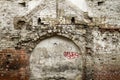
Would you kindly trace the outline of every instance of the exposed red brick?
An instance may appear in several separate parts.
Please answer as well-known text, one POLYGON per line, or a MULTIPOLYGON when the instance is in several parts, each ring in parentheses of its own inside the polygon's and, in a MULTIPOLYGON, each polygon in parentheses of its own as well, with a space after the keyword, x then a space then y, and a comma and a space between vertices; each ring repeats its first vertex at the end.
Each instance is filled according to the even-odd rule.
POLYGON ((120 66, 118 65, 103 65, 101 70, 95 69, 94 74, 94 80, 120 80, 120 66))
POLYGON ((29 80, 29 66, 28 68, 29 64, 29 57, 25 51, 23 50, 19 50, 9 49, 5 49, 1 51, 0 52, 0 80, 29 80))

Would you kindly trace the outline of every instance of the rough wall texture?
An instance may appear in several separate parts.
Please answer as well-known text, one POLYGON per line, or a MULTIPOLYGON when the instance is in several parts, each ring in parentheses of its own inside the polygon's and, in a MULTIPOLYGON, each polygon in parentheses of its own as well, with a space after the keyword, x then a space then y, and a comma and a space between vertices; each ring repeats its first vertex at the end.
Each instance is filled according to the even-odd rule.
POLYGON ((94 37, 93 41, 94 47, 93 46, 94 55, 93 53, 94 57, 94 61, 95 65, 94 64, 95 72, 95 79, 98 80, 102 79, 103 80, 103 79, 108 80, 106 79, 113 80, 118 80, 119 77, 120 79, 120 74, 119 76, 120 70, 119 71, 120 66, 120 62, 119 64, 120 58, 119 54, 120 46, 120 35, 119 31, 109 30, 100 29, 100 31, 96 30, 98 31, 95 30, 92 32, 94 37), (98 75, 100 76, 96 76, 96 74, 98 75), (100 37, 97 37, 98 36, 100 37))
POLYGON ((120 25, 120 4, 119 6, 120 2, 119 0, 86 0, 91 9, 93 13, 93 16, 99 18, 99 20, 103 23, 109 24, 113 25, 118 26, 120 25))
MULTIPOLYGON (((24 49, 27 53, 24 53, 28 56, 30 56, 30 58, 28 62, 30 61, 30 63, 29 67, 36 66, 33 68, 35 68, 40 71, 40 72, 37 72, 38 76, 36 78, 36 73, 34 74, 34 71, 27 74, 31 77, 35 74, 35 80, 119 80, 120 77, 119 72, 120 74, 119 68, 120 70, 120 58, 119 54, 120 50, 120 29, 118 25, 119 25, 119 11, 117 7, 119 6, 119 1, 117 0, 111 1, 105 0, 107 1, 89 0, 87 1, 92 10, 94 15, 93 17, 88 17, 87 13, 83 12, 76 7, 75 5, 71 5, 71 3, 65 0, 60 0, 57 2, 54 0, 51 1, 47 0, 42 0, 42 2, 34 8, 31 10, 28 9, 28 4, 29 0, 22 0, 14 1, 10 0, 4 1, 0 1, 0 50, 11 48, 18 50, 24 49), (76 57, 79 55, 72 52, 78 52, 73 50, 73 49, 65 53, 67 54, 63 55, 64 53, 69 47, 68 45, 70 45, 74 43, 76 47, 77 46, 79 50, 81 55, 80 60, 79 58, 75 58, 76 62, 72 59, 73 60, 66 59, 66 57, 69 58, 76 57), (50 43, 49 46, 45 41, 45 46, 41 44, 42 40, 43 42, 50 38, 54 38, 55 35, 57 40, 58 41, 50 41, 54 43, 55 42, 60 43, 59 47, 64 49, 61 50, 58 47, 52 48, 50 43), (45 48, 43 49, 48 49, 51 47, 51 52, 45 50, 41 50, 36 47, 39 45, 45 48), (36 64, 32 64, 31 58, 37 59, 36 64), (53 56, 42 57, 43 52, 45 56, 45 54, 48 53, 53 56), (77 72, 78 74, 77 75, 73 74, 69 74, 72 70, 77 72), (54 66, 50 66, 48 63, 49 63, 49 59, 53 62, 54 66), (65 75, 61 73, 59 76, 60 71, 63 71, 67 73, 69 73, 65 75), (46 76, 41 76, 42 74, 43 71, 46 76), (74 64, 74 66, 79 65, 76 67, 70 67, 74 64), (41 65, 36 65, 38 61, 41 65), (74 63, 71 66, 69 63, 70 62, 74 63), (101 25, 96 25, 96 23, 103 24, 101 25), (52 74, 47 76, 48 72, 52 74), (58 62, 57 66, 54 62, 58 62), (45 67, 42 69, 38 68, 40 67, 45 67), (76 61, 80 61, 81 64, 80 64, 76 61), (49 48, 45 47, 47 44, 49 48), (60 57, 59 60, 55 58, 60 57), (66 47, 62 47, 60 46, 65 46, 66 43, 66 47), (54 52, 58 53, 59 54, 54 54, 54 52), (70 77, 68 78, 69 75, 71 75, 71 79, 70 77), (93 19, 98 19, 98 21, 97 21, 93 19), (48 70, 49 71, 44 71, 44 70, 48 70), (68 42, 66 42, 67 38, 68 42), (69 44, 69 40, 71 41, 69 44), (49 65, 49 69, 47 66, 49 65), (113 16, 113 18, 110 17, 113 16), (60 42, 63 41, 62 43, 60 42), (65 37, 65 41, 64 40, 65 37)), ((0 79, 8 80, 3 75, 0 75, 0 79)), ((2 70, 2 67, 0 67, 0 71, 4 72, 5 76, 6 74, 6 70, 2 70)), ((3 58, 0 58, 0 62, 4 62, 4 60, 1 60, 3 58)), ((30 71, 34 70, 30 67, 30 71)), ((26 80, 29 78, 27 76, 27 79, 23 78, 26 80)), ((16 74, 14 75, 19 75, 20 74, 16 74)), ((13 80, 13 78, 9 79, 13 80)), ((13 53, 15 52, 10 52, 13 53)), ((19 79, 22 80, 24 79, 19 79)))

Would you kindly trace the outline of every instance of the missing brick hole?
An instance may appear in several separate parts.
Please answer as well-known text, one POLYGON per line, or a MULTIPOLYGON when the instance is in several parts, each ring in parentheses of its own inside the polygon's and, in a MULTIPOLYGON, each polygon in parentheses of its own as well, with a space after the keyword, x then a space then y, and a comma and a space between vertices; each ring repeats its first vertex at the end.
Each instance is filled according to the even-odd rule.
POLYGON ((21 29, 24 24, 25 26, 25 21, 20 20, 20 21, 17 22, 17 26, 14 28, 18 29, 21 29))
POLYGON ((71 23, 74 24, 75 24, 75 17, 72 17, 71 19, 71 23))
POLYGON ((24 2, 20 2, 22 3, 18 3, 23 7, 26 7, 26 3, 24 2))
POLYGON ((12 56, 9 54, 6 56, 10 58, 12 56))
POLYGON ((11 63, 8 61, 6 61, 7 66, 9 64, 11 63))
POLYGON ((112 58, 112 60, 116 60, 116 58, 112 58))
POLYGON ((38 24, 41 24, 41 18, 38 18, 38 24))
POLYGON ((100 6, 104 3, 104 2, 105 1, 101 1, 97 3, 99 7, 100 6))
POLYGON ((17 24, 20 25, 24 25, 25 23, 25 21, 18 21, 17 24))

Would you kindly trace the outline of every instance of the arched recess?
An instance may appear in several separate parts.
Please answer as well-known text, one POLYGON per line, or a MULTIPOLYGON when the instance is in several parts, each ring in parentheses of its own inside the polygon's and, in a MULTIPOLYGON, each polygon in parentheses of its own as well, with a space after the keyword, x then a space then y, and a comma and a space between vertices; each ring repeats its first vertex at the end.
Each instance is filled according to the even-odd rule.
POLYGON ((32 53, 31 52, 30 61, 31 78, 32 79, 36 80, 39 79, 43 79, 47 80, 51 79, 58 80, 82 80, 83 72, 83 63, 82 54, 78 46, 72 41, 67 38, 63 37, 55 36, 48 38, 41 41, 37 45, 34 49, 32 53), (71 55, 66 55, 66 53, 69 54, 71 55))

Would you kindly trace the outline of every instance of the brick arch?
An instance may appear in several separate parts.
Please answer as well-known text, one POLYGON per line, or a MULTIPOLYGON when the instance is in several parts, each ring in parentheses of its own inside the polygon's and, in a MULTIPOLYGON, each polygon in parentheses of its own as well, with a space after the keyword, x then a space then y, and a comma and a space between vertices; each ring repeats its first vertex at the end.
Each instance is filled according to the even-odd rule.
POLYGON ((84 63, 83 66, 87 65, 85 64, 86 58, 85 59, 86 51, 85 47, 86 43, 85 39, 87 38, 83 37, 86 35, 85 31, 84 30, 86 30, 82 28, 85 26, 81 25, 59 25, 61 26, 57 25, 53 27, 50 27, 48 24, 47 26, 43 26, 43 29, 42 26, 37 26, 37 29, 33 30, 32 32, 27 34, 28 36, 25 37, 25 40, 21 40, 16 44, 16 48, 19 48, 17 49, 21 48, 25 50, 26 50, 26 51, 30 56, 32 52, 39 42, 50 37, 57 36, 65 38, 73 42, 79 49, 82 55, 83 63, 84 63), (79 30, 83 30, 84 31, 84 32, 80 32, 79 30), (31 35, 33 36, 35 37, 31 37, 31 35))
MULTIPOLYGON (((82 50, 81 46, 82 47, 79 41, 80 41, 80 37, 75 37, 79 35, 79 36, 83 36, 76 33, 79 32, 77 30, 73 32, 76 32, 71 34, 68 30, 69 29, 63 29, 63 26, 61 30, 58 26, 58 28, 58 29, 55 30, 54 28, 57 28, 57 27, 56 25, 55 27, 51 28, 50 27, 46 27, 45 30, 43 28, 43 32, 41 32, 39 33, 40 28, 39 30, 34 32, 30 34, 28 34, 29 39, 27 41, 27 37, 26 36, 26 40, 22 40, 16 44, 16 48, 20 48, 24 49, 29 53, 27 54, 31 53, 36 46, 39 42, 50 37, 57 36, 65 38, 72 41, 80 50, 81 51, 82 50), (30 37, 30 35, 35 35, 36 34, 39 36, 34 36, 34 38, 30 37), (50 29, 51 31, 52 32, 49 31, 50 29), (60 30, 62 31, 59 31, 60 30)), ((83 52, 80 53, 84 54, 83 53, 83 52)))

